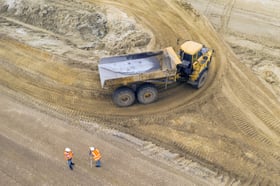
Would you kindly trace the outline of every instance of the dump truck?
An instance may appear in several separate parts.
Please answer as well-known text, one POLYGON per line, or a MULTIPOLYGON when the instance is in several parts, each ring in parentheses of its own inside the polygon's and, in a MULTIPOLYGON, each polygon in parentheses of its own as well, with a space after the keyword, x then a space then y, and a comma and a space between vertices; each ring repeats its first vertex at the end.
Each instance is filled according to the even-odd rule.
POLYGON ((98 65, 100 80, 102 88, 109 88, 114 90, 112 97, 113 102, 120 107, 126 107, 132 105, 136 100, 142 104, 149 104, 155 102, 158 98, 158 84, 164 85, 167 89, 167 85, 177 82, 186 82, 194 87, 198 89, 204 85, 206 80, 209 67, 213 56, 214 50, 206 47, 202 44, 192 41, 185 41, 180 47, 178 56, 172 47, 168 47, 159 51, 138 53, 125 55, 101 58, 98 65))

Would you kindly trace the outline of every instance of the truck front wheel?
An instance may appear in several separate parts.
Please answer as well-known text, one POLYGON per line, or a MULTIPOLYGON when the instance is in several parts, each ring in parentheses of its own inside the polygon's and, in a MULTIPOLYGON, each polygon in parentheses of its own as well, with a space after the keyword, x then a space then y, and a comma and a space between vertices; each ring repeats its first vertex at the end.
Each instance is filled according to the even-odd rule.
POLYGON ((123 86, 125 87, 120 87, 115 90, 113 94, 113 101, 117 106, 122 107, 127 107, 131 105, 135 102, 135 94, 133 90, 131 88, 127 87, 123 86))
POLYGON ((199 89, 200 88, 205 84, 207 78, 208 72, 209 71, 205 70, 200 74, 198 81, 197 79, 197 85, 196 83, 195 88, 199 89))
POLYGON ((137 98, 140 103, 144 104, 148 104, 153 102, 157 100, 158 98, 158 91, 156 87, 152 84, 148 83, 146 83, 142 85, 138 88, 137 93, 137 98))

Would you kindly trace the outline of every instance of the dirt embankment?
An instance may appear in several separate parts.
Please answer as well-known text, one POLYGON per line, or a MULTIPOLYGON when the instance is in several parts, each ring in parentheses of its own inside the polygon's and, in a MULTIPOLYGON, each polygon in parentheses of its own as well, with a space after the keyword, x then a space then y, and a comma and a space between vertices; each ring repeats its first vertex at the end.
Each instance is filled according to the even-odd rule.
MULTIPOLYGON (((275 185, 280 182, 279 173, 280 168, 279 161, 280 109, 276 98, 269 90, 264 87, 251 71, 239 62, 235 55, 214 30, 207 20, 196 11, 188 4, 184 4, 184 10, 178 1, 165 0, 159 4, 157 0, 127 2, 123 0, 111 1, 61 1, 55 5, 50 1, 49 7, 53 7, 55 17, 69 17, 69 30, 65 28, 46 28, 49 22, 43 18, 31 20, 17 16, 15 7, 24 5, 14 4, 9 8, 7 1, 2 1, 6 5, 1 8, 0 68, 2 90, 8 89, 17 92, 17 99, 28 98, 29 103, 39 104, 48 111, 56 111, 68 117, 81 121, 85 120, 89 122, 95 121, 148 140, 177 152, 217 171, 217 177, 228 174, 231 183, 239 181, 243 184, 253 184, 275 185), (123 109, 115 107, 111 102, 110 91, 102 90, 99 83, 98 73, 96 67, 98 56, 113 53, 122 53, 140 50, 148 49, 156 49, 172 45, 177 48, 176 42, 178 38, 195 40, 204 43, 208 46, 214 48, 216 52, 206 85, 201 89, 197 91, 184 84, 178 85, 161 92, 159 101, 150 105, 137 105, 123 109), (54 41, 51 46, 49 41, 39 45, 32 45, 31 41, 36 36, 41 42, 46 37, 54 41), (70 22, 85 14, 87 19, 80 18, 86 25, 82 27, 70 22), (91 21, 92 15, 98 16, 92 19, 98 22, 97 27, 93 26, 91 21), (89 61, 96 66, 88 68, 89 61), (13 30, 17 35, 8 34, 13 30), (96 38, 88 41, 85 37, 96 38), (80 47, 82 42, 87 47, 80 47), (96 40, 101 42, 94 44, 96 40)), ((38 8, 22 9, 22 15, 42 9, 38 8)), ((50 14, 49 19, 55 19, 50 14)))
MULTIPOLYGON (((2 17, 15 19, 15 21, 19 21, 37 28, 51 35, 44 36, 43 32, 40 39, 39 37, 37 42, 33 41, 33 46, 41 48, 49 44, 57 44, 53 41, 43 40, 47 37, 54 36, 48 40, 56 40, 56 36, 60 39, 64 39, 67 44, 75 48, 92 51, 86 55, 92 55, 93 51, 96 56, 100 56, 118 54, 123 54, 129 52, 136 51, 148 45, 152 36, 139 25, 135 21, 133 18, 129 17, 123 12, 113 7, 104 7, 88 3, 79 3, 75 4, 70 2, 34 1, 30 0, 18 1, 9 1, 2 0, 0 10, 2 17), (79 6, 78 10, 75 6, 79 6)), ((27 35, 28 28, 22 28, 17 30, 18 36, 25 40, 27 35)), ((75 51, 67 51, 71 53, 75 51)), ((4 33, 5 28, 2 28, 4 33)))

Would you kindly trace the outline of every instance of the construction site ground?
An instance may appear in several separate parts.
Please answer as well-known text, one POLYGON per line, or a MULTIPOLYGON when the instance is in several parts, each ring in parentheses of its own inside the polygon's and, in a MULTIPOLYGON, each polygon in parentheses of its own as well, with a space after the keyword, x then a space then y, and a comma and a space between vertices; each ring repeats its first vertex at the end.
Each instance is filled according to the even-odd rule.
POLYGON ((60 1, 48 0, 0 0, 0 123, 0 185, 280 185, 280 75, 279 52, 280 48, 279 1, 251 0, 190 1, 178 0, 137 0, 133 1, 119 0, 64 0, 60 1), (159 100, 153 104, 143 105, 137 103, 130 107, 124 108, 115 107, 111 99, 112 90, 101 88, 97 66, 100 57, 144 51, 152 51, 172 46, 176 51, 185 40, 192 40, 200 42, 214 49, 215 53, 206 84, 199 91, 186 84, 180 83, 169 86, 167 90, 160 89, 159 100), (98 147, 102 154, 102 168, 89 167, 88 147, 92 145, 98 147), (63 157, 64 147, 71 147, 74 151, 75 170, 70 171, 63 157))

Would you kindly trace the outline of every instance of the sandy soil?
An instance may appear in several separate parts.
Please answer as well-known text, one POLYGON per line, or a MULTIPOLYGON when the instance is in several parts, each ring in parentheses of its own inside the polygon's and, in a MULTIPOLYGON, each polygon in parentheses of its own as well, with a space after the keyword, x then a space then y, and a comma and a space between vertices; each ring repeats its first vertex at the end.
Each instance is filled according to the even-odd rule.
MULTIPOLYGON (((102 128, 95 124, 95 126, 91 123, 91 128, 86 131, 82 128, 72 121, 67 121, 51 117, 41 112, 22 105, 7 97, 1 94, 1 124, 0 129, 1 169, 0 173, 1 185, 93 185, 130 185, 149 185, 152 183, 155 185, 205 185, 208 183, 220 183, 213 180, 202 179, 198 173, 203 174, 202 170, 196 170, 194 163, 188 160, 189 166, 179 167, 174 163, 167 164, 165 159, 169 153, 169 158, 177 156, 146 142, 126 137, 126 135, 117 131, 102 128), (93 144, 102 151, 102 168, 90 168, 88 156, 88 146, 93 144), (74 155, 75 168, 73 172, 69 170, 63 157, 63 149, 71 144, 74 155), (158 158, 152 158, 155 148, 158 152, 158 158), (194 173, 188 170, 184 170, 185 167, 189 167, 194 173), (192 164, 194 168, 190 166, 192 164)), ((88 125, 85 121, 82 125, 88 125)), ((181 157, 181 162, 185 163, 181 157)))
POLYGON ((280 64, 279 66, 280 59, 279 54, 280 50, 280 38, 278 37, 280 34, 280 27, 279 22, 280 14, 278 10, 280 6, 280 2, 278 1, 254 0, 256 1, 248 0, 239 0, 219 1, 211 0, 207 2, 199 0, 199 1, 190 0, 194 8, 198 9, 200 13, 206 15, 217 31, 222 34, 225 39, 237 55, 241 62, 252 69, 252 70, 277 97, 280 101, 280 64))
MULTIPOLYGON (((161 179, 166 177, 164 184, 169 185, 178 179, 177 185, 188 184, 184 176, 201 175, 189 180, 197 184, 207 185, 201 178, 210 183, 224 185, 277 185, 280 181, 279 173, 280 169, 280 107, 276 97, 249 68, 242 63, 222 37, 231 38, 233 34, 227 35, 227 26, 213 27, 206 18, 184 1, 132 1, 80 1, 39 1, 25 8, 24 4, 0 0, 5 6, 1 6, 0 29, 1 98, 6 106, 1 110, 1 119, 4 123, 1 127, 1 146, 9 149, 5 155, 1 155, 1 178, 11 185, 15 182, 25 185, 34 184, 42 177, 42 183, 56 184, 66 184, 67 180, 61 171, 65 168, 59 158, 60 149, 70 143, 78 147, 77 151, 82 155, 83 149, 91 139, 98 142, 107 156, 108 166, 98 177, 87 168, 86 161, 79 160, 78 173, 73 176, 74 184, 88 179, 96 181, 101 184, 126 185, 146 185, 150 183, 162 185, 161 179), (216 53, 206 86, 199 90, 194 90, 187 85, 181 84, 171 86, 168 90, 160 92, 159 102, 145 106, 137 104, 132 107, 122 109, 115 107, 111 101, 111 90, 101 90, 96 66, 100 57, 117 53, 127 53, 135 51, 154 50, 170 46, 178 48, 177 39, 183 40, 188 39, 199 41, 215 49, 216 53), (133 158, 138 153, 130 145, 113 137, 103 137, 92 135, 90 129, 97 123, 101 125, 127 133, 170 150, 178 155, 168 159, 172 166, 159 163, 152 164, 148 168, 152 173, 146 172, 132 175, 130 170, 134 170, 135 166, 146 165, 143 161, 152 161, 145 157, 133 158), (19 107, 17 112, 30 109, 24 106, 14 106, 15 102, 5 96, 10 97, 34 109, 30 115, 31 119, 21 120, 21 116, 12 116, 6 111, 13 107, 19 107), (183 167, 193 173, 179 172, 175 167, 179 167, 182 157, 197 163, 183 163, 183 167), (41 151, 45 144, 58 163, 51 160, 50 156, 42 157, 41 151), (24 161, 19 161, 15 148, 21 148, 26 155, 24 161), (54 14, 65 19, 66 24, 53 24, 54 14), (48 160, 55 167, 54 174, 47 168, 41 168, 48 160), (20 165, 17 174, 19 181, 12 176, 16 161, 20 165), (117 158, 109 153, 112 148, 123 157, 116 163, 117 158), (123 148, 128 153, 127 158, 115 147, 123 148), (84 26, 74 24, 76 20, 83 20, 84 26), (56 174, 60 175, 50 183, 48 179, 56 174), (44 111, 49 116, 41 116, 36 110, 44 111), (49 140, 61 134, 54 143, 49 140), (39 122, 41 117, 46 117, 45 122, 39 122), (161 172, 157 172, 157 167, 162 167, 161 172), (77 137, 69 138, 67 133, 77 137), (46 5, 38 7, 38 2, 46 5), (37 158, 36 164, 30 161, 37 158), (41 16, 34 17, 34 12, 41 16), (23 140, 17 141, 18 135, 23 140), (123 179, 130 177, 129 182, 123 179), (109 143, 117 143, 113 147, 109 143), (175 174, 179 178, 172 179, 175 174), (131 165, 127 171, 127 164, 131 165)), ((225 11, 229 14, 235 1, 229 1, 225 11)), ((221 25, 227 25, 230 21, 225 19, 221 25)), ((243 37, 243 42, 246 46, 247 37, 243 37)), ((160 153, 153 153, 157 160, 160 153)), ((277 52, 277 47, 271 51, 277 52)))

